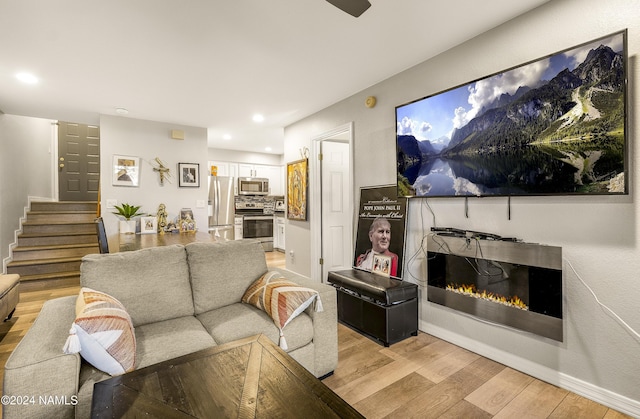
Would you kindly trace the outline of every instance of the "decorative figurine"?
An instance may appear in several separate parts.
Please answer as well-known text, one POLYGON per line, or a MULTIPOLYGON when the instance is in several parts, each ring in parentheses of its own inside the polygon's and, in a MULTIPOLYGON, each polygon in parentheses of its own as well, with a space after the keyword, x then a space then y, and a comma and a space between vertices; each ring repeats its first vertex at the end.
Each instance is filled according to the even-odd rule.
POLYGON ((196 229, 195 222, 191 217, 190 213, 187 213, 184 218, 180 220, 180 230, 181 232, 190 233, 195 233, 196 229))
POLYGON ((166 208, 165 204, 161 203, 159 206, 157 213, 157 217, 158 221, 157 225, 158 231, 160 234, 164 234, 165 230, 167 226, 167 215, 166 208))

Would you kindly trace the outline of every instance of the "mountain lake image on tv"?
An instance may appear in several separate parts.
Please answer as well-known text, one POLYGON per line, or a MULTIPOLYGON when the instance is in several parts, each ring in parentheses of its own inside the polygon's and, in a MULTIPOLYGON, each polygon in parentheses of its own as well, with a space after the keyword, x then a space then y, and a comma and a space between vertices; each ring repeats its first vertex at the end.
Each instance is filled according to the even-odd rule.
POLYGON ((398 179, 398 195, 409 197, 552 195, 592 194, 627 195, 626 118, 626 30, 619 32, 479 80, 396 107, 396 147, 398 179))

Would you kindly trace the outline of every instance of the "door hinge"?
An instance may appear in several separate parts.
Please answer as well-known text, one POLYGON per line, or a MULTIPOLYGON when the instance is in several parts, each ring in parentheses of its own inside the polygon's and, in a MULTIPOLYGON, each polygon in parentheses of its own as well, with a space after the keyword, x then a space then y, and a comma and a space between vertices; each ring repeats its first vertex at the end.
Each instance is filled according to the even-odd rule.
POLYGON ((320 153, 318 155, 318 160, 322 161, 323 159, 323 155, 324 154, 320 153))
POLYGON ((320 258, 319 260, 319 264, 322 265, 323 265, 324 261, 323 258, 320 258))

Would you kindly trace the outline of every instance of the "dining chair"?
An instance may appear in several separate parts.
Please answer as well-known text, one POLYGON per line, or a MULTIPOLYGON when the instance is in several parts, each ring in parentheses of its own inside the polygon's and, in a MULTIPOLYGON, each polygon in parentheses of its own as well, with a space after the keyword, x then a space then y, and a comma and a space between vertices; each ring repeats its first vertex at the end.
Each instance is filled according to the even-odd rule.
POLYGON ((95 219, 99 248, 100 254, 109 253, 108 242, 104 225, 103 217, 99 217, 95 219))

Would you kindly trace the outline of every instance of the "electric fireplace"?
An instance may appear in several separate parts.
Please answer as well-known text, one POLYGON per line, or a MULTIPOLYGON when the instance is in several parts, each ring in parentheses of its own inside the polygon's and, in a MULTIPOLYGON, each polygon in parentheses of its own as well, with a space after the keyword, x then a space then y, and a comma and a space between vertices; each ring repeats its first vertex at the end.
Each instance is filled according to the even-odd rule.
POLYGON ((477 317, 559 341, 563 340, 562 248, 521 242, 492 235, 448 229, 429 235, 427 239, 428 300, 477 317))

